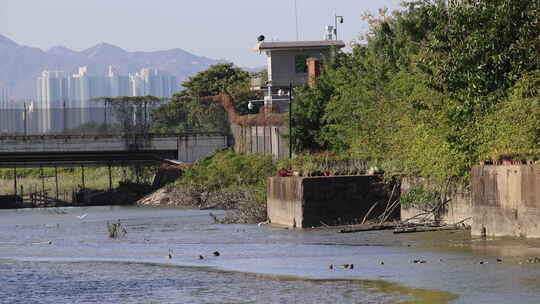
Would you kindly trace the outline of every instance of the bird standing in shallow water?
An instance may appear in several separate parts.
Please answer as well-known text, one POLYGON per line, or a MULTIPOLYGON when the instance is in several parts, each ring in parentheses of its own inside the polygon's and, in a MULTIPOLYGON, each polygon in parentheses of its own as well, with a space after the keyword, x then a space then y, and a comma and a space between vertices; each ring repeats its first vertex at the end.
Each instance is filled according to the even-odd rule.
POLYGON ((333 264, 330 264, 328 267, 328 269, 333 270, 333 264))
POLYGON ((205 258, 201 255, 199 255, 199 259, 201 260, 205 258))
POLYGON ((220 253, 217 251, 216 251, 212 253, 214 254, 212 255, 216 256, 220 256, 220 253))
POLYGON ((169 251, 167 257, 168 259, 172 259, 172 249, 169 249, 169 251))

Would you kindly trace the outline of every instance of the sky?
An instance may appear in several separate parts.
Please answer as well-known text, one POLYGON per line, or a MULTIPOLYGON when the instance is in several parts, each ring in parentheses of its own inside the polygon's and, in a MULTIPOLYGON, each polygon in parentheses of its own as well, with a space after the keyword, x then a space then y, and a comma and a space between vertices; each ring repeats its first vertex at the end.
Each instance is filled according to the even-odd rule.
MULTIPOLYGON (((244 67, 257 67, 265 65, 265 57, 253 51, 258 35, 265 35, 267 41, 287 41, 296 40, 295 0, 98 0, 0 0, 0 33, 20 44, 36 47, 46 50, 54 46, 62 45, 78 51, 88 48, 102 42, 113 44, 130 51, 150 51, 180 48, 200 56, 227 60, 244 67)), ((361 19, 362 13, 366 11, 375 12, 382 7, 393 9, 399 8, 399 0, 296 0, 299 40, 322 40, 325 26, 334 24, 334 14, 344 16, 344 23, 338 26, 338 37, 347 42, 355 39, 362 33, 367 32, 367 25, 361 19)))

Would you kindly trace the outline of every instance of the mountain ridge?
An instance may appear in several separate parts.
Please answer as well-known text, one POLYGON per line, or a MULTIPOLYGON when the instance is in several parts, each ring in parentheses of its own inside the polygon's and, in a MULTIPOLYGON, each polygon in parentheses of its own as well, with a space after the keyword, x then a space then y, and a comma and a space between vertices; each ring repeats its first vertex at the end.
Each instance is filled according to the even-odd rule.
POLYGON ((156 68, 177 77, 179 86, 182 81, 214 64, 225 62, 225 60, 215 59, 196 55, 180 48, 173 48, 168 50, 150 51, 129 51, 112 44, 102 42, 80 51, 73 50, 65 46, 55 46, 46 50, 20 44, 0 33, 0 87, 8 88, 11 98, 19 99, 35 97, 36 85, 36 78, 42 70, 62 70, 69 74, 75 73, 79 66, 87 66, 91 75, 105 75, 109 65, 113 65, 120 74, 133 73, 143 68, 156 68))

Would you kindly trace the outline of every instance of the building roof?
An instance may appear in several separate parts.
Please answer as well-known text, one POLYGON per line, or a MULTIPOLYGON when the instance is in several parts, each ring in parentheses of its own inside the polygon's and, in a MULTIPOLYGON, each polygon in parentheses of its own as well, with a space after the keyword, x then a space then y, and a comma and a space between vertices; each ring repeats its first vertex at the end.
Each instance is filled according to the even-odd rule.
POLYGON ((261 42, 257 44, 254 50, 256 51, 277 50, 288 50, 311 49, 321 49, 333 47, 343 48, 346 44, 340 40, 323 40, 321 41, 300 41, 278 42, 261 42))

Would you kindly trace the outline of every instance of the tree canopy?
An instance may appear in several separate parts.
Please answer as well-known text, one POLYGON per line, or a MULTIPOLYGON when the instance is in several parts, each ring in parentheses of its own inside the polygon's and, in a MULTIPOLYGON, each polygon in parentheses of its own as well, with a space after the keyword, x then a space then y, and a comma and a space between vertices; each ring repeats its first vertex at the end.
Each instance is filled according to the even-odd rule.
POLYGON ((226 93, 233 97, 235 109, 241 114, 246 114, 248 110, 247 107, 248 100, 260 98, 259 93, 250 90, 250 82, 251 74, 235 66, 231 63, 223 63, 214 65, 190 78, 186 81, 182 83, 184 89, 172 97, 170 102, 161 106, 152 113, 153 125, 154 130, 158 132, 207 131, 225 131, 229 128, 226 114, 221 105, 215 103, 204 99, 203 97, 212 96, 226 93))
POLYGON ((368 44, 354 44, 350 53, 341 53, 328 64, 313 88, 304 87, 296 90, 293 131, 296 151, 330 150, 357 154, 394 172, 414 174, 442 181, 452 177, 466 177, 473 164, 502 150, 517 149, 540 149, 540 109, 538 89, 540 68, 540 28, 539 23, 540 1, 501 0, 487 1, 466 0, 454 1, 404 1, 402 9, 391 13, 381 9, 379 16, 365 15, 371 30, 364 36, 368 44))

